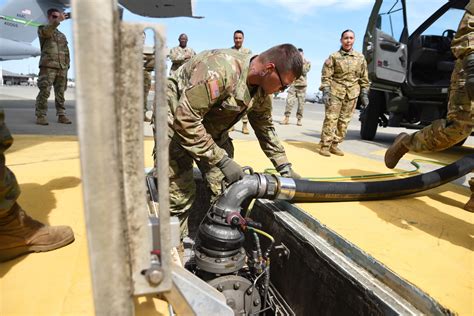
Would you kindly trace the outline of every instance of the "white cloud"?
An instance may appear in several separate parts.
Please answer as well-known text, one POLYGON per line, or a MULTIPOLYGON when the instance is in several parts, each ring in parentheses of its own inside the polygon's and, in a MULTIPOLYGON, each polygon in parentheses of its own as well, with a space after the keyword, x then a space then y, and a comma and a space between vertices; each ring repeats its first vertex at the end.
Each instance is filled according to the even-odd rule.
POLYGON ((353 0, 349 1, 345 0, 258 0, 262 3, 268 6, 278 5, 291 12, 297 15, 307 15, 313 13, 314 8, 331 7, 340 10, 351 10, 360 8, 364 7, 368 5, 373 5, 374 0, 353 0))

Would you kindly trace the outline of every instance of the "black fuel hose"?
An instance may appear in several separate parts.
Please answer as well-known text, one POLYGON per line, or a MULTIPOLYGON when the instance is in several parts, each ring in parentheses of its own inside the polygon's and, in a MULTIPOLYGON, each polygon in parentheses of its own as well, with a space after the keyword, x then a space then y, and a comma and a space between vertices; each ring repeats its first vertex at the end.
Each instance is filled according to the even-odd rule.
POLYGON ((330 182, 314 181, 294 179, 296 186, 294 196, 289 200, 293 202, 313 202, 371 200, 378 200, 415 193, 431 189, 459 178, 471 172, 474 168, 474 154, 464 156, 464 157, 451 164, 436 170, 426 173, 402 179, 384 181, 364 182, 330 182))

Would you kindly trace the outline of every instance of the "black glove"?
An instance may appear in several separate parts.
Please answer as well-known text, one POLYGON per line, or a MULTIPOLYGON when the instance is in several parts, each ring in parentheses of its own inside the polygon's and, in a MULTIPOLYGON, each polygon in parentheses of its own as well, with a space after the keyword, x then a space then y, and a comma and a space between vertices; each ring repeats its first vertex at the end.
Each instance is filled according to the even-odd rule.
POLYGON ((222 172, 227 180, 229 184, 239 180, 243 178, 245 174, 240 165, 239 165, 232 159, 227 156, 224 156, 216 165, 222 172))
POLYGON ((295 172, 292 168, 292 164, 290 163, 284 163, 286 164, 282 164, 276 167, 276 169, 280 174, 281 176, 291 178, 297 179, 301 179, 301 176, 295 172))
POLYGON ((362 89, 360 94, 361 104, 361 108, 366 108, 369 104, 369 102, 368 89, 362 89))
POLYGON ((471 53, 464 58, 463 62, 463 66, 465 73, 465 88, 466 92, 471 100, 474 100, 474 53, 471 53))
POLYGON ((330 88, 327 87, 323 89, 323 94, 322 98, 323 104, 326 104, 324 105, 328 106, 330 102, 330 88))

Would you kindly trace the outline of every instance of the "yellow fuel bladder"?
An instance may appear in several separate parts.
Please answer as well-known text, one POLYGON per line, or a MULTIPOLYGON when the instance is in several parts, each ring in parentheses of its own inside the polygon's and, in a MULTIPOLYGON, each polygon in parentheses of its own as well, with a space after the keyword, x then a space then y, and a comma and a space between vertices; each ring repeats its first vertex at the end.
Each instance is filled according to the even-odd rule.
MULTIPOLYGON (((296 205, 385 265, 404 279, 420 288, 444 306, 460 315, 474 315, 474 263, 473 259, 474 223, 474 214, 461 209, 471 196, 469 188, 450 183, 437 188, 414 195, 389 200, 354 202, 298 203, 296 205)), ((338 177, 392 172, 380 162, 347 153, 342 157, 337 156, 323 157, 317 153, 318 145, 304 142, 286 142, 285 148, 296 172, 305 177, 338 177)), ((262 171, 272 165, 259 148, 258 142, 236 142, 236 159, 240 164, 251 163, 256 171, 262 171)), ((427 155, 406 155, 405 159, 409 160, 417 158, 431 159, 446 163, 450 163, 461 157, 464 151, 457 149, 452 151, 427 155)), ((380 151, 373 154, 383 155, 385 151, 380 151)))
MULTIPOLYGON (((444 306, 461 315, 474 315, 473 298, 473 259, 474 215, 463 210, 462 206, 468 200, 470 193, 468 188, 453 184, 448 184, 438 188, 412 196, 382 201, 326 203, 305 203, 298 206, 378 260, 406 280, 417 286, 437 300, 444 306)), ((70 225, 74 231, 76 239, 73 244, 52 252, 27 255, 0 265, 0 315, 94 315, 92 289, 84 218, 78 144, 77 137, 16 136, 14 145, 7 153, 7 164, 15 173, 22 190, 19 203, 32 217, 51 225, 70 225)), ((317 148, 315 144, 300 142, 286 142, 285 146, 288 156, 296 171, 304 176, 330 177, 389 172, 382 163, 359 156, 348 154, 343 157, 322 157, 316 153, 317 148)), ((255 141, 235 141, 236 161, 243 165, 251 165, 256 172, 272 166, 255 141)), ((136 314, 148 314, 151 310, 158 314, 167 314, 167 304, 152 296, 135 298, 136 314)), ((145 166, 151 166, 152 139, 146 138, 145 166)), ((456 159, 457 155, 439 154, 433 157, 449 163, 456 159)))

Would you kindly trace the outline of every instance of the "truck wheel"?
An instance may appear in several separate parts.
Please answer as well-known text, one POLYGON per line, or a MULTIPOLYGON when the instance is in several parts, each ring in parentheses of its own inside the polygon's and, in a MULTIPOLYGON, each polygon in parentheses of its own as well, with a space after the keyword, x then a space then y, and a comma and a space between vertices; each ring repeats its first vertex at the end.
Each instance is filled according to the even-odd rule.
POLYGON ((385 106, 384 102, 385 98, 383 92, 377 91, 371 91, 369 95, 369 106, 365 109, 363 114, 360 119, 361 123, 360 135, 363 140, 373 140, 376 134, 377 129, 379 122, 379 117, 381 113, 381 108, 385 106))

